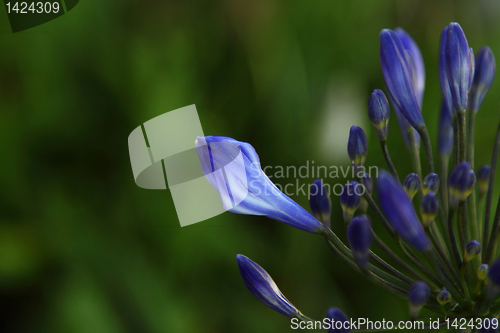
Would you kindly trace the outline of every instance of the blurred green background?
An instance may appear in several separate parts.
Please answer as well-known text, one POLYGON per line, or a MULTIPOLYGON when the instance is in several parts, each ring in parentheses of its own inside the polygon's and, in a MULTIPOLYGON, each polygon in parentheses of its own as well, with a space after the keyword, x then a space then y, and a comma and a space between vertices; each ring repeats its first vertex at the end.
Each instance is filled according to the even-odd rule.
MULTIPOLYGON (((363 126, 370 141, 367 165, 384 165, 375 131, 367 118, 366 100, 373 89, 384 88, 379 59, 379 30, 400 26, 411 34, 422 50, 427 73, 423 113, 435 147, 440 93, 436 68, 440 30, 451 21, 459 21, 475 51, 487 44, 500 55, 500 3, 496 1, 297 1, 266 0, 248 1, 184 1, 82 0, 71 12, 42 26, 12 34, 5 11, 0 9, 0 284, 0 332, 103 332, 291 332, 289 320, 259 303, 241 282, 235 259, 237 253, 245 254, 263 266, 274 278, 284 293, 302 311, 313 318, 323 318, 329 306, 341 307, 348 316, 396 320, 407 319, 407 303, 385 292, 336 258, 321 238, 265 218, 225 214, 181 229, 169 191, 143 190, 134 184, 126 139, 133 129, 154 116, 195 103, 206 135, 225 135, 253 144, 265 165, 300 166, 312 160, 317 165, 348 165, 346 150, 347 137, 350 125, 363 126)), ((489 162, 499 116, 500 84, 495 82, 477 118, 476 166, 489 162)), ((410 159, 395 120, 392 116, 388 145, 401 175, 411 172, 410 159)), ((338 198, 333 197, 333 219, 336 230, 345 240, 338 198)), ((299 195, 292 198, 307 208, 307 196, 299 195)), ((328 184, 345 183, 347 179, 327 179, 328 184)), ((373 226, 384 236, 377 219, 373 226)), ((299 179, 306 185, 315 179, 299 179)))

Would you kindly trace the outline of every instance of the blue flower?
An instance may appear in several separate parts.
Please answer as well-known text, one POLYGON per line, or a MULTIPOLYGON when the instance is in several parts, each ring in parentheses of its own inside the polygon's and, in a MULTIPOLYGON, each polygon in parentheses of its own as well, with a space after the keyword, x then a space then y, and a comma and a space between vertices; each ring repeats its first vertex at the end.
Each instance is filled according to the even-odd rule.
POLYGON ((447 289, 443 287, 441 291, 439 292, 437 296, 437 300, 439 304, 443 305, 451 301, 451 294, 447 289))
POLYGON ((422 219, 422 224, 425 226, 429 226, 438 214, 439 210, 439 201, 437 197, 433 192, 428 192, 424 197, 421 202, 420 208, 422 219))
POLYGON ((367 145, 367 140, 366 136, 364 132, 360 127, 356 126, 352 126, 350 129, 350 133, 349 135, 347 151, 349 156, 352 163, 355 168, 363 166, 367 155, 368 146, 367 145))
POLYGON ((477 112, 481 106, 486 95, 492 85, 496 70, 496 65, 495 58, 492 51, 488 46, 485 46, 480 49, 476 57, 475 70, 473 83, 470 92, 470 97, 469 106, 472 111, 477 112))
POLYGON ((202 170, 206 178, 219 193, 221 197, 224 209, 234 213, 252 215, 263 215, 302 230, 313 233, 320 233, 324 226, 303 208, 279 190, 262 171, 259 158, 253 147, 249 144, 225 137, 207 136, 196 139, 196 147, 202 170))
MULTIPOLYGON (((443 112, 446 110, 450 113, 450 119, 452 119, 452 115, 453 105, 451 92, 449 83, 448 79, 447 68, 446 51, 447 45, 448 25, 442 31, 440 40, 439 63, 439 77, 441 89, 443 97, 443 104, 441 108, 441 112, 443 112)), ((443 114, 441 113, 441 122, 443 119, 443 114)), ((448 153, 444 155, 449 155, 448 153)), ((450 124, 451 127, 451 121, 450 124)))
POLYGON ((481 251, 481 245, 478 241, 474 240, 471 240, 466 244, 465 249, 464 261, 467 262, 479 255, 481 251))
POLYGON ((360 199, 363 192, 363 188, 355 181, 354 181, 345 185, 340 195, 340 202, 343 212, 343 217, 345 222, 348 223, 352 218, 360 203, 360 199))
POLYGON ((470 163, 466 162, 462 162, 455 167, 451 172, 449 178, 449 204, 453 207, 457 207, 460 202, 466 199, 471 188, 472 183, 470 163))
POLYGON ((425 84, 425 68, 422 55, 418 46, 408 33, 401 28, 396 28, 395 32, 400 39, 404 48, 407 53, 412 76, 412 80, 416 98, 419 105, 420 109, 422 108, 423 99, 425 84))
POLYGON ((430 296, 430 290, 428 286, 423 282, 418 282, 411 286, 408 293, 408 298, 410 305, 410 310, 412 317, 416 317, 420 311, 422 307, 426 304, 430 296))
POLYGON ((400 39, 396 33, 389 29, 383 29, 380 34, 380 53, 382 69, 385 81, 390 95, 395 104, 414 128, 421 128, 424 124, 419 105, 415 93, 415 89, 412 77, 411 67, 408 61, 407 53, 400 39))
POLYGON ((483 165, 479 170, 477 174, 477 181, 479 189, 480 194, 485 194, 488 190, 491 170, 491 166, 487 165, 483 165))
POLYGON ((351 332, 349 319, 346 317, 344 313, 337 308, 330 308, 327 313, 327 316, 330 320, 329 325, 330 323, 331 328, 327 329, 328 333, 347 333, 351 332), (342 322, 342 325, 338 324, 342 322))
POLYGON ((370 96, 368 103, 368 114, 370 119, 372 123, 375 127, 380 140, 386 140, 388 133, 388 126, 390 115, 389 103, 384 93, 380 89, 375 89, 370 96))
POLYGON ((331 210, 331 201, 328 192, 321 179, 316 179, 313 183, 310 189, 309 197, 309 201, 312 213, 315 218, 324 223, 326 223, 330 220, 331 210))
POLYGON ((412 200, 416 193, 419 191, 420 187, 420 179, 418 175, 414 173, 410 173, 405 179, 403 185, 404 189, 410 200, 412 200))
POLYGON ((372 234, 370 222, 366 215, 362 215, 356 217, 352 219, 347 229, 347 236, 353 256, 356 262, 361 268, 365 268, 368 262, 370 253, 370 249, 372 241, 372 234))
POLYGON ((393 177, 385 171, 381 171, 378 180, 378 193, 382 209, 391 224, 400 236, 406 241, 414 246, 421 251, 425 251, 429 249, 431 245, 416 214, 411 202, 404 190, 393 177))
POLYGON ((437 193, 438 189, 439 189, 440 183, 439 176, 435 173, 430 173, 424 178, 423 185, 423 191, 424 195, 432 191, 432 192, 437 193))
POLYGON ((446 62, 446 72, 451 93, 453 108, 455 110, 460 110, 464 111, 467 107, 468 97, 468 92, 471 86, 474 73, 474 57, 473 53, 469 47, 466 37, 461 27, 458 23, 453 22, 449 24, 447 31, 446 44, 446 52, 445 56, 446 62))
POLYGON ((438 138, 438 151, 440 155, 446 156, 450 156, 453 149, 453 115, 451 111, 448 106, 448 104, 444 99, 441 105, 439 125, 438 138))
POLYGON ((292 317, 298 313, 298 310, 285 298, 272 278, 262 267, 245 256, 240 254, 236 256, 241 276, 246 286, 255 297, 272 309, 288 317, 292 317))

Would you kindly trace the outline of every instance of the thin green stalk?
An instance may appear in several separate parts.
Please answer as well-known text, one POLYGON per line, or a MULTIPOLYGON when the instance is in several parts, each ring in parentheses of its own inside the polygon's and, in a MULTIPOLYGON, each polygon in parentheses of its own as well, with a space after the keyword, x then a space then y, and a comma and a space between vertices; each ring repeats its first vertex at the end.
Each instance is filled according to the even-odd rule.
POLYGON ((467 229, 466 220, 464 220, 464 207, 465 203, 466 202, 462 201, 459 203, 457 217, 457 228, 459 240, 462 252, 465 250, 465 246, 468 240, 467 237, 467 232, 466 234, 467 229))
POLYGON ((454 256, 456 266, 457 270, 460 266, 462 261, 461 259, 460 252, 458 246, 454 228, 453 221, 455 211, 456 210, 452 207, 449 208, 448 220, 448 224, 449 236, 451 243, 453 256, 454 256))
MULTIPOLYGON (((484 204, 485 194, 481 193, 479 195, 477 206, 478 207, 477 214, 477 220, 482 222, 484 214, 484 204)), ((479 242, 484 245, 486 244, 483 241, 483 230, 484 226, 482 223, 478 223, 478 228, 479 228, 478 232, 479 242)))
POLYGON ((411 128, 407 130, 407 134, 410 145, 410 147, 412 158, 412 164, 415 170, 414 170, 417 175, 422 179, 422 174, 420 156, 420 148, 416 140, 415 135, 415 129, 411 128))
MULTIPOLYGON (((329 246, 331 250, 337 254, 343 261, 355 269, 359 268, 354 261, 351 250, 337 237, 335 233, 328 228, 324 228, 322 234, 326 239, 329 246)), ((368 263, 366 268, 371 271, 382 279, 401 288, 407 287, 408 283, 388 273, 377 267, 372 264, 368 263)))
POLYGON ((397 181, 401 184, 400 181, 397 171, 390 157, 388 148, 386 140, 380 140, 380 143, 383 155, 385 159, 390 171, 397 181))
POLYGON ((428 170, 429 173, 434 173, 435 171, 431 142, 425 123, 421 128, 417 129, 418 133, 420 134, 427 160, 428 170))
MULTIPOLYGON (((492 201, 493 191, 496 169, 497 161, 500 148, 500 122, 499 124, 496 135, 495 142, 492 157, 490 177, 489 181, 489 185, 487 194, 486 203, 484 223, 483 236, 483 243, 485 247, 489 241, 490 223, 491 205, 492 201)), ((485 261, 486 255, 486 250, 483 253, 483 262, 488 263, 485 261)))
POLYGON ((465 269, 467 265, 467 263, 468 262, 464 261, 461 266, 460 269, 460 281, 462 285, 463 290, 464 290, 467 303, 469 307, 469 309, 472 309, 473 305, 468 286, 466 282, 465 269))
POLYGON ((368 203, 370 208, 374 210, 377 215, 384 226, 388 231, 391 235, 393 238, 397 237, 396 233, 394 229, 390 223, 387 220, 373 199, 370 195, 370 194, 365 191, 364 196, 368 203))
POLYGON ((458 122, 458 117, 456 112, 454 112, 453 117, 453 169, 459 162, 460 148, 459 144, 460 138, 458 122))
POLYGON ((300 320, 305 322, 309 322, 309 321, 313 322, 316 321, 312 319, 303 314, 302 314, 299 310, 295 315, 296 318, 300 319, 300 320))
POLYGON ((434 235, 429 227, 426 227, 425 230, 427 235, 430 239, 437 253, 440 260, 444 265, 455 280, 460 280, 459 276, 453 266, 451 262, 444 252, 444 251, 440 245, 437 241, 434 235))
POLYGON ((442 267, 439 262, 437 258, 435 253, 431 250, 425 252, 426 257, 431 265, 432 265, 434 270, 438 275, 440 279, 444 286, 445 286, 455 299, 458 302, 462 304, 466 302, 453 283, 450 283, 443 271, 442 267))
POLYGON ((459 135, 459 143, 460 147, 459 156, 459 162, 465 161, 466 159, 466 132, 465 128, 466 124, 466 114, 465 110, 457 110, 458 125, 459 135))
POLYGON ((447 225, 444 223, 447 219, 448 205, 448 172, 449 156, 444 155, 440 155, 440 172, 441 194, 441 200, 443 204, 442 207, 444 212, 445 218, 443 221, 443 225, 447 225))
POLYGON ((399 237, 398 242, 401 248, 409 260, 425 275, 436 285, 440 285, 441 284, 439 279, 424 265, 405 243, 404 243, 399 237))
MULTIPOLYGON (((474 170, 474 134, 475 118, 476 112, 469 109, 468 113, 467 134, 467 160, 470 164, 472 169, 474 170)), ((468 207, 471 213, 472 218, 471 225, 471 235, 472 239, 478 240, 479 231, 478 224, 476 208, 476 195, 474 190, 472 192, 468 199, 467 198, 468 207)))
POLYGON ((412 268, 386 245, 372 230, 373 237, 376 244, 393 260, 400 266, 410 274, 414 278, 418 280, 425 280, 424 277, 417 272, 412 268))
POLYGON ((494 218, 491 232, 491 236, 489 240, 488 245, 484 259, 484 263, 489 263, 492 257, 495 245, 498 239, 497 238, 498 233, 500 226, 500 196, 499 198, 494 218))

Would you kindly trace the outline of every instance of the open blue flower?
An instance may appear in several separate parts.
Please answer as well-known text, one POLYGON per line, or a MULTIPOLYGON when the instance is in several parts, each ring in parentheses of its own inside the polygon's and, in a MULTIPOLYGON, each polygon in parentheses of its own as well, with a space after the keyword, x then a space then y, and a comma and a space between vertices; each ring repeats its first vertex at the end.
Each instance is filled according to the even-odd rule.
POLYGON ((318 233, 325 227, 307 211, 279 190, 264 173, 261 167, 259 158, 253 147, 249 144, 226 137, 212 136, 198 137, 196 141, 196 147, 202 170, 206 178, 219 193, 221 197, 224 209, 234 213, 252 215, 263 215, 302 230, 313 233, 318 233))

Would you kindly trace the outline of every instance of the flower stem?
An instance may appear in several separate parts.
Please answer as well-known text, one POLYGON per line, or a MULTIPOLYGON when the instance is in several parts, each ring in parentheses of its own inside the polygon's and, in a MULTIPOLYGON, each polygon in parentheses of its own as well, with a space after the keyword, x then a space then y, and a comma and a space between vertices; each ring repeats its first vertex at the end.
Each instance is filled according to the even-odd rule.
MULTIPOLYGON (((472 169, 474 169, 474 132, 475 118, 476 112, 469 109, 468 113, 469 117, 467 125, 467 141, 468 145, 467 154, 467 160, 470 164, 472 169)), ((478 239, 479 232, 476 208, 476 198, 475 191, 472 192, 467 200, 469 210, 470 210, 472 217, 471 229, 472 233, 472 239, 478 239)))
POLYGON ((424 148, 424 150, 426 155, 428 167, 428 173, 433 173, 435 172, 433 156, 431 143, 429 135, 426 127, 425 124, 420 128, 418 129, 417 130, 421 137, 424 148))
POLYGON ((390 171, 397 181, 400 183, 400 180, 395 167, 390 157, 388 148, 387 144, 387 140, 380 140, 380 143, 383 155, 385 159, 390 171))
POLYGON ((459 134, 458 117, 456 112, 454 112, 453 117, 453 165, 453 169, 459 162, 459 158, 460 152, 459 139, 460 135, 459 134))
POLYGON ((453 276, 454 280, 459 280, 460 278, 453 266, 451 262, 444 252, 444 251, 436 239, 429 226, 425 228, 426 233, 431 240, 436 251, 441 261, 447 269, 453 276))
POLYGON ((421 180, 422 178, 421 164, 420 157, 420 148, 418 144, 417 143, 415 136, 415 132, 413 128, 411 128, 407 130, 407 133, 410 144, 410 148, 412 155, 412 162, 415 172, 419 177, 421 180))
POLYGON ((451 283, 443 272, 443 270, 436 255, 432 250, 427 250, 425 254, 428 260, 433 267, 434 271, 438 274, 442 283, 459 303, 463 304, 465 301, 464 299, 453 283, 451 283))
MULTIPOLYGON (((491 168, 489 183, 486 200, 485 216, 484 220, 483 239, 483 243, 485 247, 489 241, 490 223, 491 205, 492 201, 493 191, 496 169, 497 161, 500 148, 500 123, 497 130, 497 135, 496 135, 492 157, 491 168)), ((483 262, 487 263, 485 260, 488 251, 483 251, 483 262)))
POLYGON ((376 244, 393 260, 400 266, 404 269, 412 276, 416 279, 419 280, 425 280, 421 275, 412 268, 388 247, 372 230, 373 237, 376 244))
POLYGON ((459 162, 465 161, 466 159, 466 132, 465 128, 466 124, 466 114, 465 110, 457 110, 458 125, 459 135, 459 143, 460 147, 459 156, 459 162))
POLYGON ((461 264, 461 260, 460 251, 459 251, 456 237, 453 223, 453 219, 455 211, 454 207, 450 207, 448 217, 448 225, 449 235, 452 247, 452 250, 455 261, 456 266, 457 270, 459 268, 461 264))
POLYGON ((465 249, 465 245, 468 241, 467 236, 466 229, 467 231, 466 221, 464 221, 464 207, 465 203, 466 202, 462 201, 459 203, 457 217, 457 228, 461 249, 463 252, 465 249))

